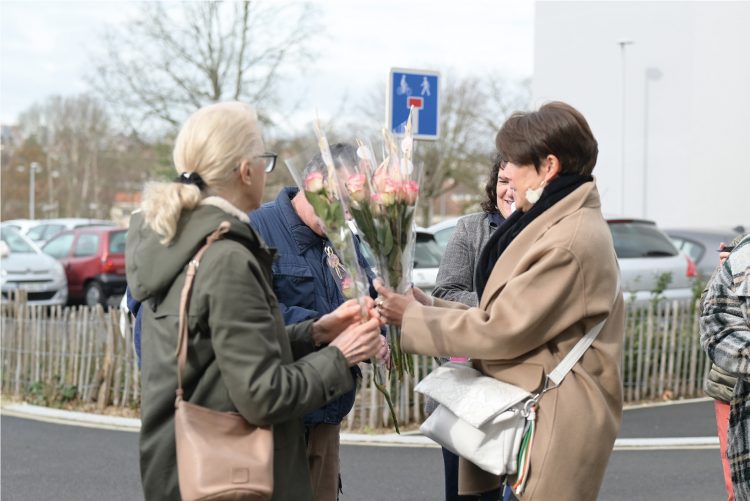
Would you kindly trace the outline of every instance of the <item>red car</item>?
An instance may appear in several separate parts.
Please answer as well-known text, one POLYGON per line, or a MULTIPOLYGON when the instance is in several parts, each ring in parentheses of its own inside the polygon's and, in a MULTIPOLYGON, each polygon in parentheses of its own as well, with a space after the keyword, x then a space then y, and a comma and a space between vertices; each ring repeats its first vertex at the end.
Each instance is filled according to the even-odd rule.
POLYGON ((98 304, 106 305, 110 297, 114 299, 124 294, 126 287, 125 262, 126 230, 121 228, 92 226, 79 228, 60 233, 48 241, 42 248, 43 252, 57 259, 63 264, 68 282, 68 303, 82 302, 90 306, 98 304))

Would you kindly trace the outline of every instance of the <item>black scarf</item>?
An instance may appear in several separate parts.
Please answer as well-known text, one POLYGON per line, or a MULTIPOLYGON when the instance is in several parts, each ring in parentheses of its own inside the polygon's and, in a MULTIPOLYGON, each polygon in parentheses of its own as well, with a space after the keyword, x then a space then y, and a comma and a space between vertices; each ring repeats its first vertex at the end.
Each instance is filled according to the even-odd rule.
POLYGON ((477 294, 480 301, 488 279, 497 261, 515 238, 533 221, 541 214, 585 183, 594 181, 591 175, 561 174, 546 186, 539 200, 528 212, 516 211, 494 232, 482 250, 478 259, 475 270, 475 285, 477 294))

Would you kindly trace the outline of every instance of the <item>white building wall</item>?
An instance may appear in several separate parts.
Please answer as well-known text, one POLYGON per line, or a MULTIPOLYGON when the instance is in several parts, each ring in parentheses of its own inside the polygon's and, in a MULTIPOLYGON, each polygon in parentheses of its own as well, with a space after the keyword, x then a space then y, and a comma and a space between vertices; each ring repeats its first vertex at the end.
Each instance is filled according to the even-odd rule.
POLYGON ((535 107, 548 100, 563 100, 578 108, 588 120, 599 143, 600 154, 595 172, 605 213, 654 219, 663 227, 731 227, 743 223, 750 231, 750 38, 746 28, 750 23, 750 2, 573 2, 541 1, 536 3, 535 30, 535 56, 532 95, 535 107), (625 49, 624 151, 622 98, 623 58, 619 40, 633 40, 625 49), (648 79, 647 72, 660 75, 659 79, 648 79))

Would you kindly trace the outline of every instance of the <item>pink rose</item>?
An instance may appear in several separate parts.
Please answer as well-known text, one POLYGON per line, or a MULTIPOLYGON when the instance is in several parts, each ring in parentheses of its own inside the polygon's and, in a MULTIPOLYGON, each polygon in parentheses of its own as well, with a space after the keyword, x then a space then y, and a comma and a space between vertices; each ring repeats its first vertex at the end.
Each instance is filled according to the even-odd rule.
POLYGON ((367 186, 366 182, 367 182, 366 178, 364 174, 357 174, 350 176, 347 182, 347 187, 349 191, 351 198, 355 201, 360 203, 364 201, 367 197, 368 193, 367 186))
POLYGON ((304 181, 304 190, 308 192, 312 192, 314 193, 318 192, 323 191, 324 187, 323 178, 323 174, 317 171, 313 171, 307 175, 304 181))
POLYGON ((394 195, 394 196, 400 192, 402 183, 398 181, 391 178, 385 178, 384 183, 383 190, 380 191, 383 193, 389 193, 394 195))
POLYGON ((383 213, 383 208, 381 202, 381 195, 374 192, 371 196, 371 210, 374 216, 381 216, 383 213))
POLYGON ((414 205, 416 201, 419 191, 419 186, 416 181, 406 181, 402 183, 400 192, 401 198, 407 205, 414 205))

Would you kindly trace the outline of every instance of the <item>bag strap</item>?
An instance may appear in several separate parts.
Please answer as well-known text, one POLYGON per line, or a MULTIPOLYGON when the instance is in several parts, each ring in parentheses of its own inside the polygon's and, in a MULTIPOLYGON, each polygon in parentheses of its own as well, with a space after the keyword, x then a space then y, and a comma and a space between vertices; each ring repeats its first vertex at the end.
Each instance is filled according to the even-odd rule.
POLYGON ((182 378, 187 359, 188 335, 188 316, 189 302, 195 275, 197 271, 200 260, 205 252, 213 243, 222 238, 224 234, 228 232, 230 228, 230 222, 224 221, 207 238, 205 243, 188 263, 185 281, 181 292, 179 310, 179 331, 177 349, 177 360, 178 364, 177 373, 177 385, 175 406, 183 397, 182 378))
MULTIPOLYGON (((568 354, 555 368, 547 377, 555 386, 559 386, 562 381, 590 346, 599 334, 609 318, 609 316, 597 324, 582 338, 578 342, 568 354)), ((617 282, 616 291, 612 305, 613 307, 620 294, 621 286, 619 274, 617 282)))

